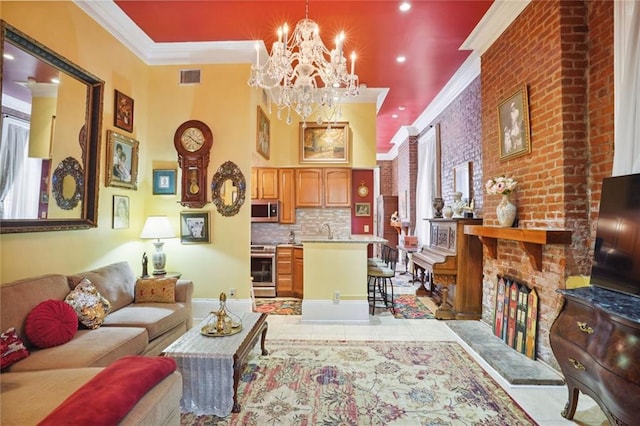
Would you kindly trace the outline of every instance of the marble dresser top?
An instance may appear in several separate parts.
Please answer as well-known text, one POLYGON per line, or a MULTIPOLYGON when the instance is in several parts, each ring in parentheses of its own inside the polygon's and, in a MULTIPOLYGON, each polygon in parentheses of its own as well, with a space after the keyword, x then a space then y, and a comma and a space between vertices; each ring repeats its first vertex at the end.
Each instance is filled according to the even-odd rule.
POLYGON ((565 296, 583 300, 600 308, 614 315, 636 323, 640 322, 640 297, 633 296, 594 286, 588 286, 575 289, 562 289, 557 291, 565 296))

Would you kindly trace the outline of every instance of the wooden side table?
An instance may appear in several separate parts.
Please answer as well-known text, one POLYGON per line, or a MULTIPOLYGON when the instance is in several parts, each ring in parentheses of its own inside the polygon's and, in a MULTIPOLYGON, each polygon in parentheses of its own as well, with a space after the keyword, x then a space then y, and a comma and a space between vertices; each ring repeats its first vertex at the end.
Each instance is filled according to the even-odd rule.
POLYGON ((152 279, 171 278, 175 278, 180 279, 181 277, 181 273, 179 272, 167 272, 167 273, 160 275, 150 275, 146 277, 140 276, 138 278, 152 279))

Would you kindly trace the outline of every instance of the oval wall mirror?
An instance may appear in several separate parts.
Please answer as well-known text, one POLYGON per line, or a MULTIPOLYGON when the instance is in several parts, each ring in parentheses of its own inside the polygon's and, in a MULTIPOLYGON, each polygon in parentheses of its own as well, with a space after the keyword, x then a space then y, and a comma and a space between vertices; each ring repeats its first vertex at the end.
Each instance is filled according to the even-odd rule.
POLYGON ((80 67, 5 22, 1 20, 2 78, 0 84, 2 95, 2 143, 0 147, 0 162, 3 166, 0 175, 0 233, 11 233, 79 229, 97 226, 100 137, 104 82, 80 67), (54 182, 55 164, 61 164, 66 172, 58 182, 54 182), (72 174, 68 168, 70 159, 76 159, 72 174))
POLYGON ((235 163, 228 161, 219 167, 213 177, 211 185, 212 195, 212 200, 219 213, 225 216, 233 216, 238 213, 245 200, 246 182, 244 176, 235 163))

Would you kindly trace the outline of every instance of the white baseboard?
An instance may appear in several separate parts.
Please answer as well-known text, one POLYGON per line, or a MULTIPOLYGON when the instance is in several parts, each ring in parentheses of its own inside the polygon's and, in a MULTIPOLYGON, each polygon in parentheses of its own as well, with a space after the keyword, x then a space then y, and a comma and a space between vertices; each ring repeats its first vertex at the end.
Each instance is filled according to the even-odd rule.
POLYGON ((303 300, 302 305, 302 317, 301 322, 326 322, 370 323, 369 312, 369 305, 366 300, 346 301, 341 300, 339 304, 334 304, 332 300, 303 300))
MULTIPOLYGON (((217 299, 195 298, 197 299, 192 299, 192 306, 193 312, 192 312, 194 324, 198 323, 208 316, 210 312, 215 311, 219 309, 219 300, 217 299)), ((245 312, 252 312, 252 299, 227 299, 226 305, 230 311, 237 314, 245 312)))

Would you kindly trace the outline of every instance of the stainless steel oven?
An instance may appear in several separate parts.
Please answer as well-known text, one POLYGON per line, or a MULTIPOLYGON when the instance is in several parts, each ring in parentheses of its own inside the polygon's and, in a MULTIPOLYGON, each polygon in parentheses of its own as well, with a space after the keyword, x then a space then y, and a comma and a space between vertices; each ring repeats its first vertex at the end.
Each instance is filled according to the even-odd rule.
POLYGON ((276 297, 276 246, 269 244, 251 244, 251 271, 252 283, 255 297, 276 297))

